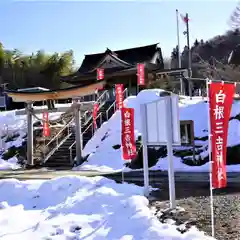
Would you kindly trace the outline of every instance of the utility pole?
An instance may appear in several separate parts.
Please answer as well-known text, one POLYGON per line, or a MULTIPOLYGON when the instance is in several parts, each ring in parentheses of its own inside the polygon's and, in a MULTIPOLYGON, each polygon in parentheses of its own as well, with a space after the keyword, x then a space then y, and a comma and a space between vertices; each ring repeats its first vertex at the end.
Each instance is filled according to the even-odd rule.
MULTIPOLYGON (((188 74, 189 80, 192 76, 192 71, 191 66, 192 68, 191 64, 192 66, 191 61, 191 50, 189 36, 189 22, 188 13, 186 13, 186 31, 187 39, 188 55, 188 74)), ((192 89, 191 82, 192 81, 188 80, 189 90, 189 95, 191 99, 192 96, 192 89)))
MULTIPOLYGON (((179 28, 179 13, 177 9, 176 8, 176 13, 177 29, 177 35, 178 51, 178 66, 180 70, 181 67, 181 56, 180 43, 179 28)), ((184 93, 183 84, 183 80, 181 76, 180 77, 180 92, 182 96, 184 93)))

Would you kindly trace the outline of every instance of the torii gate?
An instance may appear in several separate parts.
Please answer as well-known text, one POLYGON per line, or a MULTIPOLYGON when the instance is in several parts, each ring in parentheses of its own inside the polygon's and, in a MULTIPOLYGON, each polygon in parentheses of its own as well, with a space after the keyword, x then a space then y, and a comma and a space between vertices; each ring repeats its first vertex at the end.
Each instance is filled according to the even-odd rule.
POLYGON ((82 156, 82 147, 81 124, 81 111, 85 111, 95 103, 93 102, 79 102, 79 99, 84 96, 90 95, 95 93, 96 89, 104 88, 105 83, 104 79, 103 81, 98 80, 90 83, 72 87, 64 89, 51 90, 39 88, 25 89, 21 89, 17 91, 5 90, 9 97, 12 97, 13 101, 18 102, 25 102, 26 106, 25 110, 16 111, 16 115, 27 115, 27 131, 28 135, 27 142, 27 166, 34 166, 33 151, 33 115, 40 114, 46 112, 52 113, 56 112, 60 112, 73 111, 75 120, 76 132, 76 150, 77 162, 80 163, 82 156), (64 99, 67 99, 72 97, 73 101, 71 107, 62 107, 50 109, 44 107, 40 109, 36 109, 34 110, 32 102, 64 99))

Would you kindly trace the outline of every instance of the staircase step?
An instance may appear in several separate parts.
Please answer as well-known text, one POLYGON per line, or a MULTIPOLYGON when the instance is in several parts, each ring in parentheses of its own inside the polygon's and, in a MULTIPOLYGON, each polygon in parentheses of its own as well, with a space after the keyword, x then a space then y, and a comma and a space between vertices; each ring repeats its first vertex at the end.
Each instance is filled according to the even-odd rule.
MULTIPOLYGON (((70 152, 69 148, 75 141, 76 137, 75 130, 75 126, 70 127, 72 134, 52 155, 44 165, 45 166, 50 168, 54 168, 58 169, 62 168, 64 169, 68 168, 69 169, 73 167, 73 165, 70 161, 70 152)), ((92 127, 89 127, 89 124, 92 124, 92 115, 90 114, 91 119, 88 124, 84 125, 81 126, 82 133, 83 132, 84 132, 82 140, 83 142, 83 147, 85 146, 92 137, 94 133, 92 131, 92 127)), ((102 123, 103 123, 107 121, 107 116, 106 112, 113 103, 114 102, 107 102, 99 109, 99 113, 102 113, 101 117, 97 119, 98 128, 99 127, 100 127, 102 123)), ((73 145, 72 150, 72 158, 74 159, 76 156, 76 145, 73 145)), ((108 119, 112 116, 114 112, 114 108, 111 108, 108 112, 108 119)), ((82 124, 84 124, 84 118, 82 118, 82 124)), ((41 152, 38 153, 40 154, 36 154, 41 156, 41 152)))
POLYGON ((50 162, 58 162, 56 161, 63 162, 70 162, 70 157, 66 156, 65 158, 58 157, 50 158, 46 161, 50 162))
POLYGON ((56 159, 57 158, 61 159, 65 159, 70 158, 70 152, 69 152, 65 154, 62 152, 60 153, 58 152, 54 154, 50 157, 56 159))
POLYGON ((60 149, 56 152, 61 152, 61 154, 65 155, 69 153, 69 155, 72 150, 72 152, 76 151, 76 147, 72 147, 70 151, 69 147, 65 148, 64 147, 60 149))
POLYGON ((48 161, 44 164, 47 165, 45 164, 51 165, 55 164, 56 165, 57 163, 58 166, 67 165, 71 165, 71 163, 72 162, 68 161, 63 162, 65 161, 61 161, 55 160, 57 161, 48 161))
POLYGON ((46 164, 43 166, 53 168, 60 168, 58 167, 65 168, 72 168, 73 166, 73 164, 60 165, 56 163, 57 164, 46 164))

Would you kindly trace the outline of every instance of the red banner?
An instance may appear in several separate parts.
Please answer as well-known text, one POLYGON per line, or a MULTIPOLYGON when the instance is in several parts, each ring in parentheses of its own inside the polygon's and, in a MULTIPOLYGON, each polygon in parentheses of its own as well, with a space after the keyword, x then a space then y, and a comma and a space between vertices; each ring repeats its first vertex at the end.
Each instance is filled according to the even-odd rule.
POLYGON ((122 108, 121 111, 122 127, 122 131, 121 135, 122 139, 122 155, 124 160, 130 160, 135 158, 136 156, 136 148, 134 132, 134 109, 132 108, 122 108))
POLYGON ((48 112, 44 113, 43 114, 43 136, 45 137, 49 137, 50 135, 50 130, 48 122, 49 119, 48 112))
POLYGON ((98 103, 95 103, 93 109, 93 121, 94 129, 97 129, 97 124, 96 119, 97 121, 97 115, 99 110, 99 106, 98 103))
POLYGON ((122 109, 123 107, 123 84, 116 84, 115 87, 116 100, 116 104, 117 110, 122 109))
POLYGON ((227 138, 228 134, 228 124, 230 116, 233 98, 235 91, 235 84, 231 84, 217 83, 212 82, 209 86, 209 103, 211 134, 212 156, 212 188, 221 188, 226 187, 227 183, 226 168, 227 138))
MULTIPOLYGON (((97 68, 97 80, 103 80, 104 78, 104 69, 97 68)), ((104 87, 102 87, 100 88, 96 89, 100 91, 104 90, 104 87)))
POLYGON ((103 80, 104 78, 104 69, 98 68, 97 69, 97 80, 103 80))
POLYGON ((138 81, 138 85, 145 85, 145 73, 144 64, 139 63, 138 65, 137 63, 137 71, 138 81))

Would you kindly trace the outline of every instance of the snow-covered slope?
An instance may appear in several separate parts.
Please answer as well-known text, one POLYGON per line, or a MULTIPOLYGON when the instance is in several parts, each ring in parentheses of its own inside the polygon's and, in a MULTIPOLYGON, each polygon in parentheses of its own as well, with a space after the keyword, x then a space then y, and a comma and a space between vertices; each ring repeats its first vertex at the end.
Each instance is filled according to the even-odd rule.
POLYGON ((117 184, 111 180, 99 177, 94 178, 76 177, 64 177, 46 181, 28 181, 22 182, 15 180, 0 180, 0 240, 34 240, 46 239, 67 240, 141 240, 158 240, 162 239, 167 240, 201 240, 210 239, 200 232, 193 228, 186 233, 182 234, 176 230, 176 226, 169 224, 161 224, 159 220, 151 213, 148 207, 148 200, 142 196, 142 188, 133 185, 125 184, 117 184))
MULTIPOLYGON (((101 171, 109 171, 120 170, 124 168, 124 162, 121 155, 121 149, 114 149, 113 146, 121 143, 121 138, 120 111, 117 111, 108 122, 104 123, 97 131, 94 137, 89 141, 84 150, 85 155, 90 154, 87 161, 76 169, 93 169, 101 171)), ((192 99, 187 98, 182 98, 179 104, 180 110, 180 120, 194 120, 194 129, 195 137, 201 138, 208 135, 207 128, 208 130, 207 115, 207 103, 200 97, 195 97, 192 99)), ((159 99, 159 93, 163 90, 157 89, 147 90, 142 91, 136 96, 129 97, 125 100, 125 104, 127 107, 131 107, 135 109, 135 137, 141 134, 140 104, 150 102, 159 99)), ((228 146, 236 145, 240 143, 240 121, 233 119, 229 123, 228 146)), ((183 163, 180 158, 175 157, 174 165, 176 170, 183 171, 209 171, 208 163, 202 166, 190 167, 183 163)), ((158 169, 167 170, 167 159, 164 158, 159 160, 157 164, 152 169, 158 169)), ((240 102, 238 101, 233 103, 231 116, 235 116, 240 113, 240 102)), ((198 141, 195 142, 203 145, 203 151, 200 157, 204 157, 208 155, 207 149, 208 141, 198 141)), ((228 166, 227 171, 240 171, 240 167, 235 165, 236 166, 228 166)))
MULTIPOLYGON (((76 169, 94 169, 100 171, 111 171, 123 169, 125 163, 122 159, 121 153, 121 149, 114 149, 113 146, 121 144, 121 134, 120 113, 118 110, 107 123, 106 122, 98 129, 93 138, 89 141, 84 150, 85 155, 90 154, 86 162, 76 169)), ((192 100, 187 97, 181 97, 180 105, 180 120, 194 120, 194 127, 195 137, 201 138, 208 136, 207 127, 207 105, 201 97, 194 97, 192 100)), ((21 135, 13 141, 6 143, 2 141, 1 148, 6 150, 13 145, 18 146, 22 143, 23 139, 22 138, 26 131, 26 116, 15 116, 15 111, 0 112, 0 136, 8 134, 18 133, 21 135)), ((135 137, 137 138, 141 133, 140 104, 150 102, 159 99, 159 94, 163 90, 159 89, 141 91, 137 96, 128 97, 125 101, 126 106, 135 108, 135 137)), ((228 146, 232 146, 240 144, 240 120, 234 119, 229 122, 228 146)), ((208 171, 208 163, 201 166, 190 167, 183 163, 179 157, 174 157, 174 163, 175 169, 179 171, 208 171)), ((7 162, 0 159, 0 169, 10 169, 18 167, 15 163, 17 159, 12 159, 7 162)), ((202 151, 199 155, 202 159, 208 155, 207 149, 208 141, 196 140, 195 143, 202 146, 202 151)), ((153 168, 153 169, 167 170, 167 159, 162 157, 153 168)), ((231 116, 234 117, 240 113, 240 101, 236 101, 233 103, 231 116)), ((240 167, 235 165, 233 166, 227 166, 227 171, 240 171, 240 167)), ((53 113, 48 116, 53 120, 58 118, 62 113, 53 113)), ((38 117, 43 118, 40 114, 38 117)))

